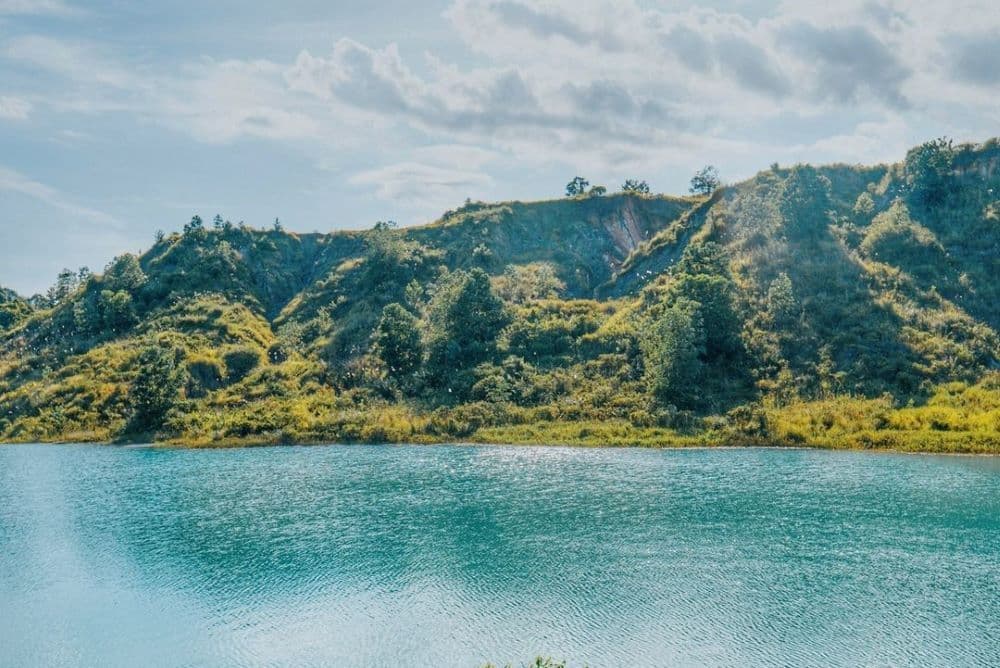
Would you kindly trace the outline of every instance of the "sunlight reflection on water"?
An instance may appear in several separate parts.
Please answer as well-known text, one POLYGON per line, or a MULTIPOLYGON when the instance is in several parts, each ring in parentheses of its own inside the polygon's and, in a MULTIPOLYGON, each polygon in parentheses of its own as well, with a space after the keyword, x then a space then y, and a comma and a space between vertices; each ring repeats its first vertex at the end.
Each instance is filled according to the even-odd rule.
POLYGON ((788 450, 667 451, 514 447, 331 446, 208 451, 72 446, 0 446, 0 665, 411 665, 476 666, 486 662, 525 661, 539 653, 569 659, 572 665, 1000 665, 1000 466, 997 459, 898 456, 788 450))

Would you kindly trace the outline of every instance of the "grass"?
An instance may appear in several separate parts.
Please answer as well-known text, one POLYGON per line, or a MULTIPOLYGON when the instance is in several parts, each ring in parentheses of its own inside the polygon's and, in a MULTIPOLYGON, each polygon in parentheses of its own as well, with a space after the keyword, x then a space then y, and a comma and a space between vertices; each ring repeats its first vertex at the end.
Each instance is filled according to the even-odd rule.
MULTIPOLYGON (((719 417, 707 418, 691 429, 637 426, 626 420, 552 420, 478 425, 466 415, 450 411, 421 412, 405 406, 394 405, 367 409, 345 409, 332 399, 282 401, 271 399, 228 411, 198 410, 173 416, 173 433, 143 434, 140 441, 187 447, 234 447, 291 444, 357 443, 398 443, 421 444, 450 443, 661 448, 754 446, 965 454, 1000 454, 1000 431, 996 427, 996 411, 933 405, 892 409, 884 399, 871 400, 840 398, 761 409, 768 426, 751 431, 741 424, 719 417), (955 421, 956 410, 965 410, 963 422, 955 421)), ((118 442, 113 430, 72 428, 53 437, 42 426, 24 429, 6 440, 21 442, 118 442)), ((952 397, 955 404, 976 393, 975 388, 952 397)))

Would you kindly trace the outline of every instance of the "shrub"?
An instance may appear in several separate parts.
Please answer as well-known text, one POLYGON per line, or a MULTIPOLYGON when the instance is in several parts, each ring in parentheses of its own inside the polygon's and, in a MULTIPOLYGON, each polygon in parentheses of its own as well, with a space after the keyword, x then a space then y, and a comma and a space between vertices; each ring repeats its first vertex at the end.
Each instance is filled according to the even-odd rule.
POLYGON ((244 378, 261 363, 261 354, 259 350, 255 348, 247 346, 242 346, 228 351, 223 355, 223 359, 227 372, 227 381, 230 383, 238 382, 244 378))
POLYGON ((391 377, 400 378, 410 375, 420 367, 423 355, 423 348, 418 320, 398 303, 392 303, 384 309, 374 334, 374 350, 391 377))
POLYGON ((174 404, 182 382, 181 376, 177 367, 175 351, 155 346, 144 349, 137 359, 137 371, 129 391, 129 403, 132 414, 131 431, 143 431, 160 427, 167 413, 174 404))
POLYGON ((187 396, 193 398, 203 397, 209 392, 216 390, 222 386, 225 374, 223 368, 217 360, 209 358, 188 359, 186 366, 188 374, 187 396))

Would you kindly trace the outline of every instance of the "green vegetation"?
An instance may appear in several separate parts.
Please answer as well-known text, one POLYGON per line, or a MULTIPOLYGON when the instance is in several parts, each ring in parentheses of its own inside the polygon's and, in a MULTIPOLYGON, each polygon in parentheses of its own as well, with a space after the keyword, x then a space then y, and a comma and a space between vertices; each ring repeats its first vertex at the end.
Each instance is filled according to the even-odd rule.
POLYGON ((584 177, 576 176, 566 185, 566 196, 573 197, 584 195, 587 191, 587 189, 590 184, 584 177))
POLYGON ((177 355, 174 351, 158 347, 147 347, 139 355, 136 366, 136 374, 131 384, 129 394, 129 403, 132 409, 130 429, 140 432, 160 428, 167 413, 173 406, 182 382, 176 360, 177 355))
POLYGON ((12 328, 28 317, 32 311, 31 305, 11 290, 0 287, 0 332, 12 328))
POLYGON ((772 445, 1000 453, 1000 144, 960 145, 938 139, 911 151, 900 165, 878 166, 776 166, 740 184, 720 188, 715 170, 701 171, 695 195, 681 198, 651 194, 646 182, 631 178, 614 194, 577 177, 567 186, 567 198, 544 202, 467 203, 428 226, 404 229, 383 221, 367 232, 296 235, 276 225, 260 231, 216 216, 208 227, 197 215, 179 233, 161 234, 143 255, 119 255, 99 274, 63 270, 48 293, 27 299, 0 288, 0 439, 7 441, 124 441, 150 439, 195 445, 306 442, 490 442, 657 446, 772 445))
POLYGON ((697 172, 692 178, 690 184, 690 192, 694 194, 705 195, 709 195, 721 186, 721 181, 717 170, 714 166, 708 165, 697 172))
POLYGON ((626 179, 621 188, 622 192, 646 195, 650 194, 650 188, 648 184, 645 180, 633 179, 626 179))
MULTIPOLYGON (((549 657, 545 657, 539 656, 529 663, 524 665, 524 668, 567 668, 567 663, 564 661, 557 661, 549 657)), ((498 668, 493 664, 487 663, 483 668, 498 668)), ((513 664, 505 664, 505 668, 513 668, 513 664)))
POLYGON ((390 376, 396 379, 406 378, 418 370, 422 362, 424 350, 419 327, 419 320, 399 304, 393 303, 385 307, 374 335, 373 346, 375 352, 390 376))

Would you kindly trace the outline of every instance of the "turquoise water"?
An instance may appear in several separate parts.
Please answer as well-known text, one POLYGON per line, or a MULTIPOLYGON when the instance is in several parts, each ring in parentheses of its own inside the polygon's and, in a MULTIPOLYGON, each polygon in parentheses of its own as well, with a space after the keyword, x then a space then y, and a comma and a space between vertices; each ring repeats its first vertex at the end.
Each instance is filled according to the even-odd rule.
POLYGON ((570 660, 570 665, 999 666, 1000 662, 1000 459, 881 455, 793 450, 708 450, 670 451, 504 447, 322 447, 198 451, 80 446, 0 446, 0 666, 477 666, 486 661, 520 663, 540 653, 570 660))

